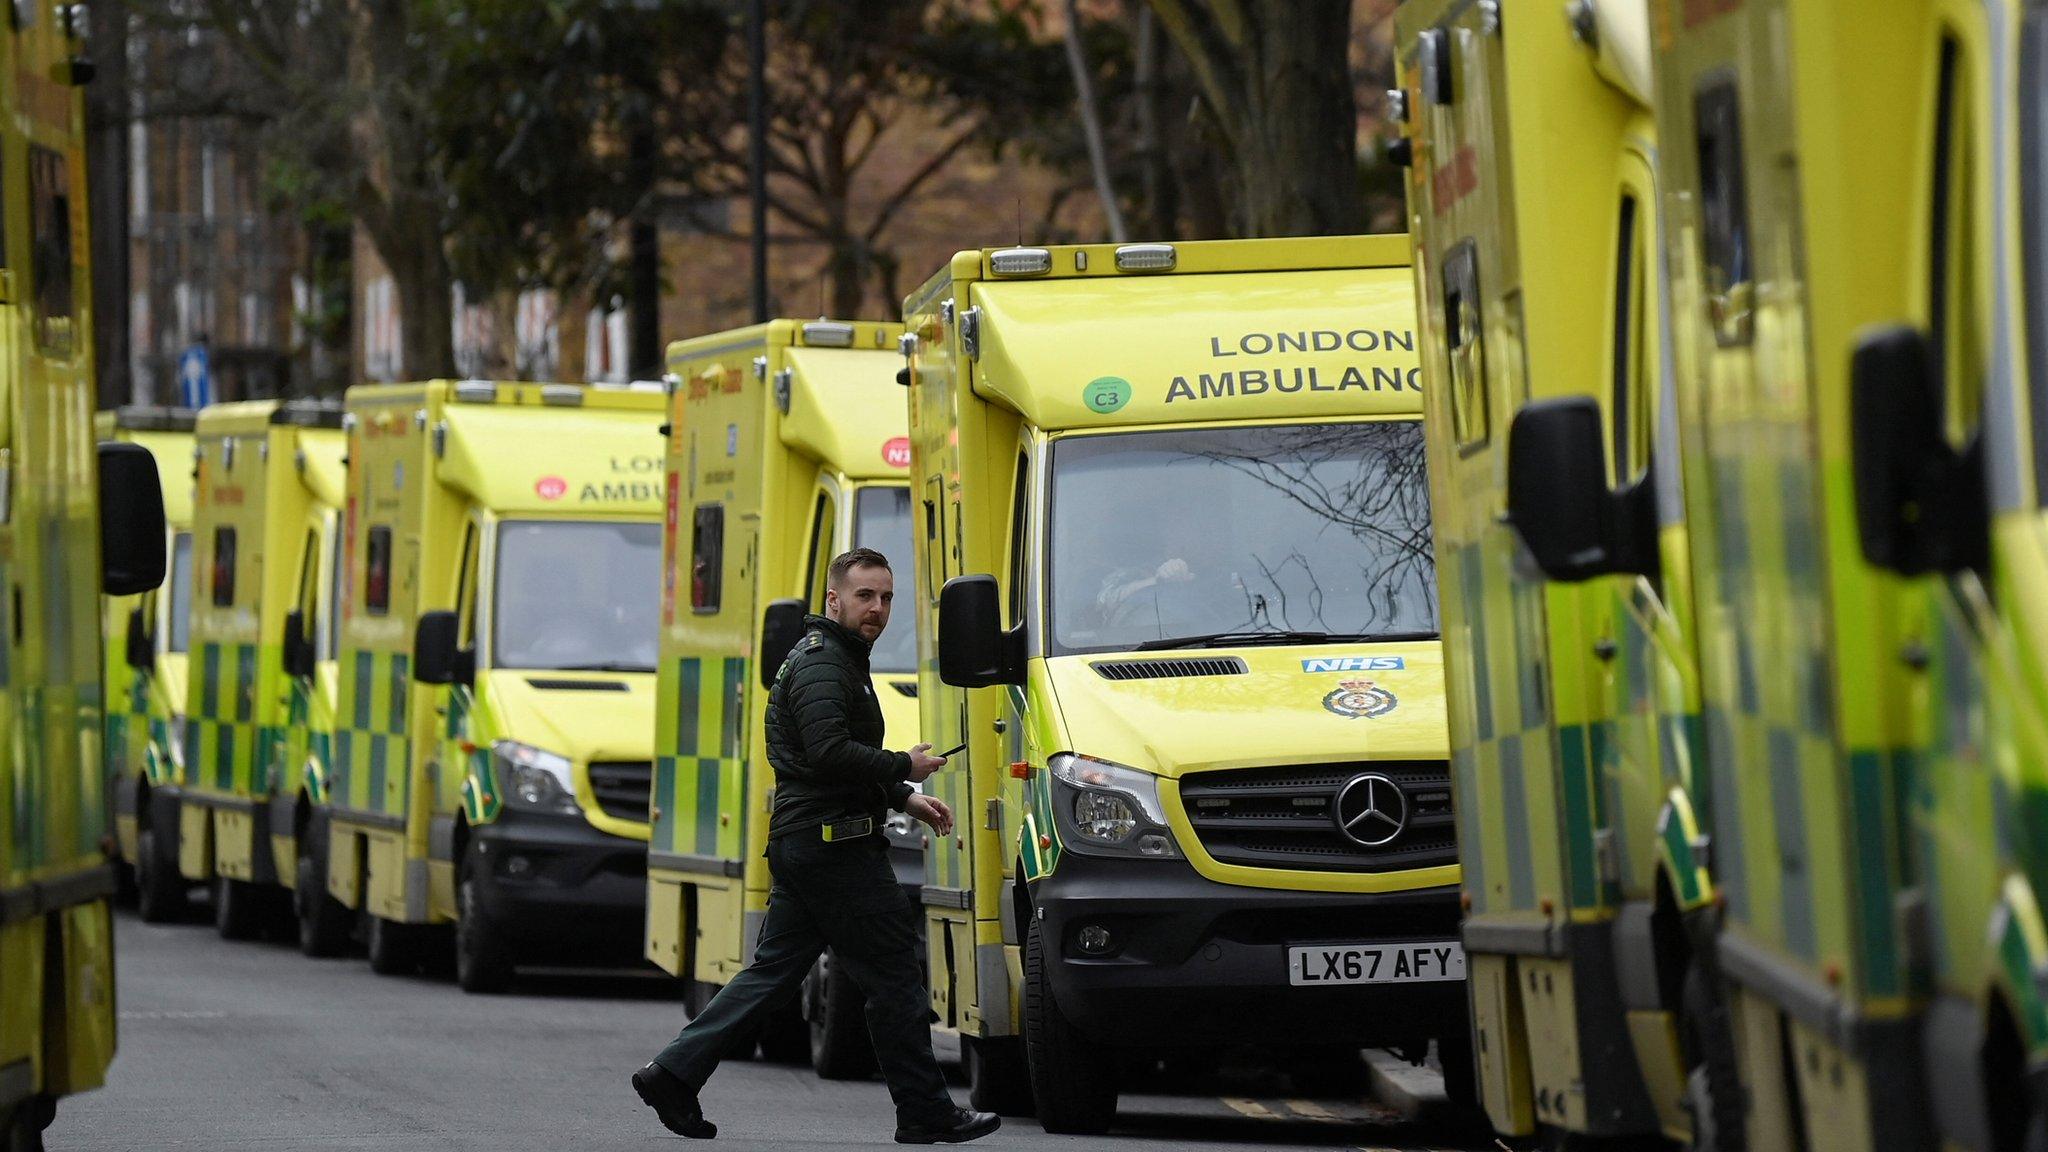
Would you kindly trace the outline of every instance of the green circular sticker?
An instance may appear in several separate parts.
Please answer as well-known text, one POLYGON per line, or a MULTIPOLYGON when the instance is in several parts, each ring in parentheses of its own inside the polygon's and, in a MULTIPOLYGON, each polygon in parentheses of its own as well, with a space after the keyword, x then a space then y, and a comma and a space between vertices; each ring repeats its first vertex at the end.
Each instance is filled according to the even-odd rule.
POLYGON ((1091 381, 1084 389, 1083 398, 1090 410, 1099 414, 1110 414, 1121 410, 1130 400, 1132 393, 1131 385, 1124 379, 1113 376, 1104 376, 1091 381))

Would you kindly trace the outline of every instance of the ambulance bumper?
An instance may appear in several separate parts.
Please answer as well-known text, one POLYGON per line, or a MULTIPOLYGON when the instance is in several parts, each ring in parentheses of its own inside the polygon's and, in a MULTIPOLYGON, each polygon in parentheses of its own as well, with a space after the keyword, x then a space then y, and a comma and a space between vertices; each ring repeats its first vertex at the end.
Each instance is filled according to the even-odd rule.
POLYGON ((1334 894, 1237 887, 1206 880, 1184 861, 1119 860, 1069 853, 1062 856, 1055 874, 1036 883, 1032 893, 1048 955, 1054 999, 1072 1025, 1099 1043, 1135 1047, 1224 1044, 1381 1046, 1411 1043, 1468 1027, 1464 981, 1310 987, 1289 985, 1290 945, 1457 940, 1460 914, 1456 888, 1441 887, 1385 894, 1334 894), (1078 940, 1082 928, 1106 928, 1111 944, 1107 955, 1084 955, 1078 940))
POLYGON ((631 960, 641 953, 646 901, 646 844, 600 831, 581 818, 505 810, 496 821, 472 830, 483 866, 476 876, 478 909, 529 962, 556 961, 572 963, 631 960))

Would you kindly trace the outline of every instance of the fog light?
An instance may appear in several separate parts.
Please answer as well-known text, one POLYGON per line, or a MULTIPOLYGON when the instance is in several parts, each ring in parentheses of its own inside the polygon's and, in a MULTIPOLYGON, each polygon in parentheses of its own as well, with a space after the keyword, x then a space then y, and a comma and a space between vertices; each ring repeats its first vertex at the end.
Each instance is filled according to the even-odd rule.
POLYGON ((1081 927, 1076 934, 1076 943, 1079 950, 1085 954, 1095 956, 1107 955, 1112 949, 1114 943, 1108 930, 1101 926, 1092 924, 1081 927))
POLYGON ((1136 851, 1142 856, 1155 857, 1169 857, 1175 854, 1174 847, 1171 840, 1163 834, 1149 833, 1138 838, 1135 844, 1136 851))

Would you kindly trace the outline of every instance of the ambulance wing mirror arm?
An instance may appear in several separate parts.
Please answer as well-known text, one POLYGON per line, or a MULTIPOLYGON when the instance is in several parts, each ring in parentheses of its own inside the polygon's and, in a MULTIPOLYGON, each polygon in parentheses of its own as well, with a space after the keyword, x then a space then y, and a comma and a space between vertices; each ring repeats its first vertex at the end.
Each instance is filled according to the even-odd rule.
POLYGON ((312 640, 307 631, 303 608, 293 608, 286 615, 284 623, 283 650, 283 667, 288 675, 304 679, 312 678, 315 670, 314 650, 312 640))
POLYGON ((1024 639, 1022 625, 1005 631, 1002 625, 1002 600, 998 583, 992 574, 960 576, 947 581, 941 591, 938 628, 939 670, 943 683, 968 688, 1024 683, 1024 639))
POLYGON ((98 487, 102 590, 106 595, 138 595, 162 584, 166 568, 165 514, 159 474, 152 452, 136 443, 103 442, 98 445, 98 487))
POLYGON ((414 679, 423 683, 440 685, 472 683, 474 677, 474 654, 459 647, 459 619, 454 611, 436 610, 423 613, 417 622, 412 660, 414 679))
POLYGON ((144 607, 138 606, 132 610, 128 618, 124 652, 125 662, 135 671, 149 671, 154 665, 154 639, 149 630, 144 607))
POLYGON ((787 598, 772 601, 764 611, 758 663, 763 688, 772 687, 782 666, 797 643, 805 634, 806 603, 801 599, 787 598))
POLYGON ((1508 517, 1544 574, 1554 581, 1575 582, 1602 575, 1624 573, 1654 576, 1658 568, 1657 525, 1652 468, 1639 480, 1617 491, 1608 487, 1601 412, 1592 397, 1578 396, 1531 402, 1516 414, 1508 435, 1508 517))
POLYGON ((1851 362, 1851 439, 1857 525, 1864 558, 1874 566, 1907 576, 1985 568, 1988 560, 1989 516, 1980 438, 1957 450, 1944 433, 1947 423, 1939 374, 1931 343, 1922 332, 1905 324, 1867 329, 1857 340, 1851 362))

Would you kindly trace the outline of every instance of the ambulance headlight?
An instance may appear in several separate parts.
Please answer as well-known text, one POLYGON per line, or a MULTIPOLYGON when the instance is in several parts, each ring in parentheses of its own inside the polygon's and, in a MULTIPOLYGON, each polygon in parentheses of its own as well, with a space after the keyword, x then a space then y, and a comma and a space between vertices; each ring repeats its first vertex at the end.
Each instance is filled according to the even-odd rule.
POLYGON ((561 755, 509 740, 499 740, 492 745, 492 755, 503 801, 512 808, 565 815, 578 815, 582 812, 575 796, 572 762, 561 755))
POLYGON ((1130 856, 1145 858, 1173 858, 1179 855, 1159 797, 1157 778, 1140 770, 1074 753, 1057 753, 1047 761, 1055 787, 1054 812, 1067 847, 1084 854, 1130 856))

